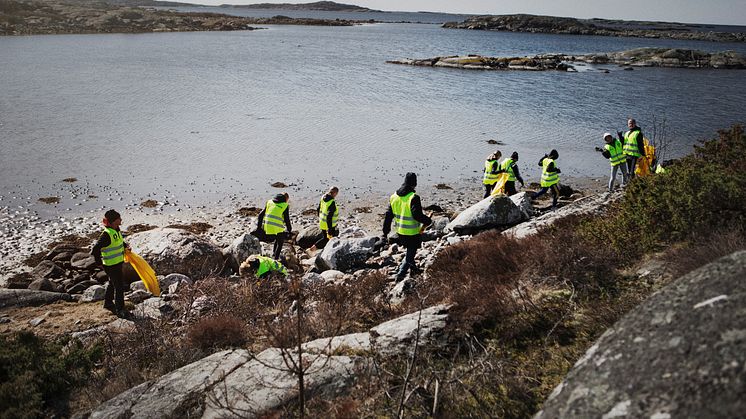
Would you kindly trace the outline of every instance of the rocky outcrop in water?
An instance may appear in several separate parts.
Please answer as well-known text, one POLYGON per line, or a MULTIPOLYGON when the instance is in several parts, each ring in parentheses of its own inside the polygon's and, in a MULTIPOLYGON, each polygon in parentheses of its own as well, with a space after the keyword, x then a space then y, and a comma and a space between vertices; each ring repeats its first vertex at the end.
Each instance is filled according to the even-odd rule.
POLYGON ((553 392, 536 418, 579 417, 626 417, 679 418, 741 417, 746 409, 746 325, 744 310, 746 303, 746 251, 741 251, 691 272, 658 292, 609 329, 576 364, 565 379, 553 392))
POLYGON ((645 22, 596 19, 588 20, 564 17, 530 15, 526 14, 517 14, 513 15, 475 16, 461 22, 449 22, 444 24, 443 28, 499 31, 561 34, 607 36, 616 36, 710 41, 721 42, 746 42, 746 33, 732 32, 722 32, 707 30, 696 25, 690 25, 678 23, 645 22))
POLYGON ((711 53, 697 50, 685 49, 650 48, 640 48, 618 52, 581 55, 555 54, 546 54, 529 57, 489 57, 476 55, 441 57, 422 59, 412 59, 390 60, 386 63, 417 66, 455 68, 477 70, 524 70, 543 71, 547 70, 574 71, 573 63, 604 64, 612 64, 620 66, 648 67, 689 68, 733 69, 746 69, 746 58, 741 54, 732 51, 716 52, 711 53))

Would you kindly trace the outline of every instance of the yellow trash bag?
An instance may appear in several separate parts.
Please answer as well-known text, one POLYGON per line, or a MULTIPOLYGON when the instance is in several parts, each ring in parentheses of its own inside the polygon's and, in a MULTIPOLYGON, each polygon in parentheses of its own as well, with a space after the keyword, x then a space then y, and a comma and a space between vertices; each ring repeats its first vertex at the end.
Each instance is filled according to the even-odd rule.
POLYGON ((160 296, 161 293, 158 281, 154 271, 142 257, 128 249, 126 249, 124 258, 125 262, 130 264, 138 274, 148 291, 156 297, 160 296))
POLYGON ((646 176, 652 173, 651 167, 652 163, 655 159, 655 147, 650 144, 648 139, 644 137, 644 155, 639 158, 638 159, 635 169, 635 176, 646 176))
POLYGON ((510 174, 506 173, 502 173, 498 175, 498 178, 496 182, 492 191, 491 195, 505 194, 505 185, 508 180, 510 174))

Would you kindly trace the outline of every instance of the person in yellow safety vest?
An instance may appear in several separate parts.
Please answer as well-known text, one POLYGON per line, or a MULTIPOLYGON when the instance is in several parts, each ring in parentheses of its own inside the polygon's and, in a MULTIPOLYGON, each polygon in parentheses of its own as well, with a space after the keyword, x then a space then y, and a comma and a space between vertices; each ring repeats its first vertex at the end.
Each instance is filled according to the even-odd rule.
POLYGON ((267 201, 264 208, 259 214, 257 220, 257 228, 267 241, 274 241, 273 254, 274 259, 279 260, 284 242, 290 235, 292 231, 292 227, 289 214, 289 205, 288 207, 289 196, 287 193, 278 194, 272 199, 267 201))
POLYGON ((338 187, 334 186, 329 189, 329 190, 321 199, 318 207, 319 227, 322 232, 322 238, 315 243, 309 250, 312 252, 325 247, 325 246, 331 238, 338 236, 337 223, 339 215, 339 210, 335 200, 339 191, 338 187))
POLYGON ((287 269, 277 260, 267 257, 259 255, 253 255, 248 257, 244 266, 248 266, 254 274, 256 278, 263 278, 275 272, 278 272, 285 276, 289 275, 287 269))
POLYGON ((515 186, 515 181, 518 180, 523 188, 525 186, 524 182, 520 174, 519 169, 517 163, 519 159, 518 153, 514 151, 509 158, 507 158, 501 162, 500 169, 508 174, 508 179, 505 184, 505 190, 508 197, 517 193, 515 186))
POLYGON ((105 292, 104 303, 104 308, 112 312, 120 317, 129 317, 129 315, 124 309, 124 294, 127 287, 125 283, 123 272, 124 256, 125 248, 130 247, 124 242, 124 238, 120 228, 122 220, 120 214, 114 210, 110 210, 105 213, 103 220, 104 230, 93 247, 91 253, 98 265, 102 266, 108 278, 108 284, 105 292))
POLYGON ((421 235, 426 227, 432 224, 432 219, 423 213, 420 197, 415 192, 417 181, 416 174, 410 172, 405 175, 404 183, 389 199, 389 205, 383 223, 383 234, 382 241, 386 243, 392 222, 399 238, 398 242, 406 248, 406 255, 398 269, 396 276, 397 281, 402 281, 410 270, 414 274, 419 273, 420 269, 416 267, 415 256, 422 243, 421 235))
POLYGON ((499 150, 487 157, 484 165, 483 182, 485 190, 484 198, 490 196, 495 184, 498 180, 499 174, 503 172, 500 168, 499 160, 502 154, 499 150))
POLYGON ((629 118, 627 124, 629 130, 624 133, 622 137, 622 132, 617 132, 619 139, 623 141, 623 150, 626 160, 628 175, 630 179, 635 177, 635 170, 637 162, 644 152, 644 136, 640 128, 637 124, 635 119, 629 118))
POLYGON ((542 173, 540 185, 541 189, 532 195, 532 199, 536 199, 551 190, 553 200, 552 205, 553 211, 556 207, 559 196, 559 175, 561 171, 556 165, 555 161, 559 156, 557 150, 552 149, 549 154, 540 159, 539 164, 542 168, 542 173))
POLYGON ((627 171, 626 158, 623 151, 622 141, 614 138, 611 133, 605 133, 603 138, 605 142, 604 149, 596 148, 596 150, 602 152, 602 155, 609 160, 611 167, 611 172, 608 186, 609 192, 613 192, 614 183, 619 169, 621 169, 622 175, 622 185, 624 186, 628 181, 629 176, 627 171))

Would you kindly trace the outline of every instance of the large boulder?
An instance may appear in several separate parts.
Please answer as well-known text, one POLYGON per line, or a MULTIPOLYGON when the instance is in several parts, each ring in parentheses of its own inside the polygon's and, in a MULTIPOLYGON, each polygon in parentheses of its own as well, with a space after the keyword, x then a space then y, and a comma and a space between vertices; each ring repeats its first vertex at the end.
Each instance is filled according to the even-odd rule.
POLYGON ((579 417, 711 418, 718 417, 742 417, 746 409, 746 328, 746 251, 740 251, 687 274, 655 294, 609 329, 576 364, 564 380, 551 394, 536 418, 579 417))
MULTIPOLYGON (((161 377, 133 388, 96 407, 89 418, 134 418, 187 417, 207 419, 234 417, 263 417, 266 412, 281 408, 298 398, 298 378, 288 370, 287 357, 298 357, 294 349, 270 348, 254 355, 243 349, 222 351, 185 366, 161 377)), ((402 353, 413 350, 416 337, 419 332, 420 345, 426 345, 442 333, 446 320, 445 307, 437 306, 383 324, 367 333, 359 333, 320 339, 303 344, 304 385, 308 396, 331 398, 342 393, 354 384, 358 374, 367 363, 366 356, 375 356, 374 351, 381 350, 387 353, 402 353)))
POLYGON ((452 221, 446 227, 446 231, 454 231, 459 234, 469 234, 483 230, 497 227, 514 225, 526 219, 524 212, 511 198, 504 195, 497 195, 488 197, 463 211, 452 221))
POLYGON ((16 307, 39 306, 52 303, 58 301, 72 301, 72 297, 68 294, 64 293, 30 290, 26 289, 0 289, 0 308, 11 307, 16 307))
POLYGON ((79 269, 88 270, 92 269, 96 266, 96 262, 94 256, 89 253, 85 252, 79 252, 74 254, 71 258, 71 267, 79 269))
POLYGON ((367 238, 347 239, 334 238, 328 242, 321 253, 316 257, 316 265, 321 271, 332 269, 332 270, 347 271, 354 270, 364 265, 367 260, 374 252, 374 247, 379 239, 376 237, 365 237, 367 238))
POLYGON ((296 239, 296 244, 303 249, 307 249, 313 246, 316 242, 320 240, 324 237, 324 234, 317 224, 302 229, 296 239))
POLYGON ((261 254, 262 248, 261 243, 258 238, 248 233, 244 233, 238 237, 227 247, 222 251, 227 263, 231 268, 233 272, 238 273, 240 264, 252 255, 261 254))
POLYGON ((218 274, 223 268, 223 258, 221 250, 215 245, 201 237, 181 229, 163 228, 158 228, 151 230, 134 234, 128 238, 128 242, 133 250, 145 259, 157 273, 163 275, 173 273, 180 273, 195 279, 200 279, 212 274, 218 274))
POLYGON ((85 290, 80 300, 82 302, 91 302, 100 301, 104 299, 105 295, 106 287, 99 285, 93 285, 85 290))
POLYGON ((28 289, 32 290, 54 292, 61 292, 60 287, 56 284, 48 279, 44 278, 40 278, 33 281, 28 287, 28 289))
POLYGON ((50 260, 42 260, 33 270, 31 275, 35 278, 61 278, 65 273, 64 269, 59 266, 50 260))

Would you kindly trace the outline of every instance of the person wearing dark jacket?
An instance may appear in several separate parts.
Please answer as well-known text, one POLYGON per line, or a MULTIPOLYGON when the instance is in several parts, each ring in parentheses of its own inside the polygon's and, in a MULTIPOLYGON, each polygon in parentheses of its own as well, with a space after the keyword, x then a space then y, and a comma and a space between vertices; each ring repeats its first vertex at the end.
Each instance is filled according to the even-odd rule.
POLYGON ((621 169, 622 175, 622 186, 625 186, 628 181, 628 177, 626 161, 623 149, 622 142, 618 139, 614 138, 611 133, 605 133, 603 138, 605 143, 604 148, 596 148, 597 151, 601 152, 603 156, 609 160, 611 167, 611 172, 608 187, 609 192, 613 192, 615 180, 619 169, 621 169))
POLYGON ((273 258, 279 260, 284 242, 289 236, 292 231, 292 227, 289 214, 289 205, 288 207, 289 196, 287 193, 278 194, 272 199, 267 201, 264 208, 259 214, 257 220, 257 229, 266 241, 274 241, 273 252, 273 258))
POLYGON ((498 150, 487 158, 484 165, 483 182, 485 188, 485 192, 483 198, 490 196, 499 177, 499 174, 503 172, 501 168, 499 160, 502 155, 500 151, 498 150))
POLYGON ((389 198, 389 205, 383 223, 383 241, 385 242, 391 230, 392 221, 399 237, 399 241, 406 249, 406 254, 398 270, 396 277, 397 281, 403 280, 408 272, 419 273, 420 269, 416 267, 415 260, 416 253, 422 243, 421 235, 426 227, 432 224, 432 219, 423 213, 420 197, 415 192, 417 181, 416 174, 410 172, 405 175, 404 184, 389 198))
POLYGON ((322 232, 323 237, 314 244, 309 250, 312 252, 325 247, 325 246, 331 238, 338 236, 337 223, 339 212, 335 199, 339 191, 338 187, 334 186, 329 189, 329 190, 321 199, 317 210, 319 218, 319 227, 322 232))
POLYGON ((559 174, 561 173, 560 169, 556 166, 555 160, 558 159, 558 151, 553 149, 549 154, 540 159, 538 164, 542 169, 542 173, 540 185, 541 189, 532 195, 532 199, 536 199, 551 190, 553 200, 552 205, 552 209, 556 208, 559 195, 559 174))
POLYGON ((517 193, 515 186, 515 181, 518 180, 523 188, 525 186, 524 181, 520 174, 518 165, 517 164, 519 157, 517 152, 513 152, 510 157, 502 161, 500 167, 502 171, 508 173, 508 179, 505 184, 505 190, 508 197, 517 193))
POLYGON ((104 308, 121 317, 127 317, 127 313, 124 310, 124 295, 126 286, 123 274, 124 253, 127 246, 120 230, 122 220, 120 214, 114 210, 110 210, 105 213, 103 221, 105 228, 98 240, 93 247, 91 253, 98 265, 102 266, 108 278, 108 284, 105 293, 104 304, 104 308))
POLYGON ((629 130, 622 135, 621 131, 616 133, 623 144, 623 152, 626 157, 627 170, 630 179, 635 177, 635 170, 638 159, 645 153, 644 144, 644 136, 639 126, 637 126, 635 119, 630 118, 627 123, 629 130))

